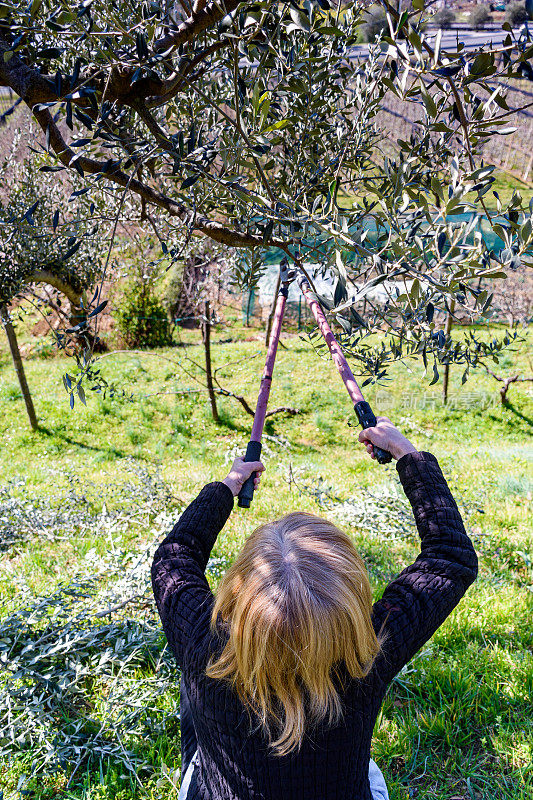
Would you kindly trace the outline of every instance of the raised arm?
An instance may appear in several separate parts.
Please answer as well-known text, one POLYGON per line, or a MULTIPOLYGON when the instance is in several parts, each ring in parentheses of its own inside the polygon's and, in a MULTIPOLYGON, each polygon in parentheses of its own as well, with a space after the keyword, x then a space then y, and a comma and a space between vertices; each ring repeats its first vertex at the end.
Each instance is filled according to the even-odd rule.
MULTIPOLYGON (((457 506, 435 457, 428 452, 417 452, 410 442, 403 455, 399 449, 397 468, 402 485, 411 504, 421 542, 421 552, 413 564, 405 569, 386 589, 381 599, 373 607, 374 628, 385 635, 379 670, 380 676, 389 681, 413 656, 442 624, 477 576, 477 556, 465 529, 457 506)), ((384 419, 381 434, 386 437, 386 426, 394 427, 384 419)), ((379 426, 363 431, 367 437, 378 430, 379 426)), ((377 441, 394 454, 394 446, 377 441)))
POLYGON ((258 462, 243 463, 243 459, 236 459, 229 474, 223 482, 216 482, 206 485, 195 500, 186 509, 170 533, 156 551, 152 566, 152 583, 155 599, 169 645, 181 667, 198 652, 198 644, 208 631, 213 600, 205 575, 205 569, 213 546, 219 533, 224 526, 232 510, 234 498, 251 472, 260 472, 265 468, 258 462))

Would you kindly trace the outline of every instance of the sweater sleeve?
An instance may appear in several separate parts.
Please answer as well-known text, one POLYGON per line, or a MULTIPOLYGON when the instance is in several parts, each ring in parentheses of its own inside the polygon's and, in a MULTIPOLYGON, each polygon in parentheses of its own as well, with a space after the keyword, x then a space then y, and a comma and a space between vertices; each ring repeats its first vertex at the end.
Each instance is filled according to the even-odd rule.
POLYGON ((188 659, 194 657, 196 644, 208 632, 213 602, 213 597, 207 582, 205 571, 211 550, 233 507, 233 496, 229 488, 223 483, 215 482, 204 487, 197 498, 188 506, 170 533, 156 550, 152 566, 152 585, 158 610, 169 645, 180 667, 184 668, 188 659))
POLYGON ((413 564, 402 571, 396 579, 389 584, 380 600, 373 606, 373 622, 376 632, 385 634, 380 660, 379 676, 389 682, 436 631, 460 600, 477 576, 477 557, 471 541, 466 533, 460 514, 436 459, 432 454, 423 452, 404 455, 396 464, 400 480, 413 509, 416 524, 421 540, 421 552, 413 564))

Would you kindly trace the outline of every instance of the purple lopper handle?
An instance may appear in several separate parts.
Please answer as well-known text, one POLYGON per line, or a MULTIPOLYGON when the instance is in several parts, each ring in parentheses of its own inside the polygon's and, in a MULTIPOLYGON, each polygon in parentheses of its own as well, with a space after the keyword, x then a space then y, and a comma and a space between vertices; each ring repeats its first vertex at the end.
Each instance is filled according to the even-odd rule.
MULTIPOLYGON (((257 474, 255 471, 244 483, 238 495, 238 507, 249 508, 254 494, 254 481, 257 474)), ((259 461, 262 447, 261 442, 251 440, 248 444, 245 456, 245 462, 259 461)))

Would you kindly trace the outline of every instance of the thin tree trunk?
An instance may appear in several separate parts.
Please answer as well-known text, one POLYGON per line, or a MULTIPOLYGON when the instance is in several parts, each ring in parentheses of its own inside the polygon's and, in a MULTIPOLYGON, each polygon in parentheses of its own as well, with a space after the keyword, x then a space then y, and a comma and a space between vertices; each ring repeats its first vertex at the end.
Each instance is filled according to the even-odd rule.
POLYGON ((26 378, 24 369, 14 328, 9 317, 8 309, 6 305, 0 306, 0 314, 7 337, 12 357, 13 362, 25 403, 31 427, 34 431, 38 429, 38 423, 32 399, 26 378))
POLYGON ((205 353, 206 374, 207 386, 211 404, 213 418, 215 422, 219 422, 219 417, 216 400, 216 396, 213 383, 211 358, 210 341, 211 320, 210 315, 210 306, 209 301, 205 301, 205 319, 202 323, 202 336, 205 353))
POLYGON ((272 324, 275 312, 278 295, 280 290, 281 276, 281 272, 278 272, 278 275, 272 305, 268 316, 266 332, 265 337, 265 345, 268 349, 272 324))
MULTIPOLYGON (((450 364, 446 363, 444 366, 443 381, 443 404, 446 405, 448 400, 448 392, 450 368, 450 364)), ((453 326, 453 314, 455 310, 455 301, 453 298, 450 303, 450 309, 446 320, 445 333, 447 337, 450 334, 453 326)))
POLYGON ((250 327, 250 321, 252 301, 254 301, 254 289, 248 290, 248 295, 246 309, 246 327, 250 327))

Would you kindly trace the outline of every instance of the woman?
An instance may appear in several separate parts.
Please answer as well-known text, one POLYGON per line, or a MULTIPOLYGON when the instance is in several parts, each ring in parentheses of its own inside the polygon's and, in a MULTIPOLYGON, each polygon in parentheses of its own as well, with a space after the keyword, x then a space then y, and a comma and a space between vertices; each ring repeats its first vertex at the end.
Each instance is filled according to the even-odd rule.
POLYGON ((373 606, 367 573, 349 538, 332 524, 313 515, 296 512, 260 527, 252 534, 213 597, 204 574, 212 547, 233 508, 233 501, 249 474, 265 469, 260 462, 246 463, 237 458, 224 481, 208 484, 187 509, 155 554, 152 570, 154 594, 170 648, 182 672, 181 721, 183 782, 180 797, 195 800, 385 800, 388 796, 381 772, 370 758, 371 737, 379 710, 392 679, 441 625, 477 576, 477 559, 454 500, 433 454, 418 451, 386 418, 379 418, 377 426, 361 432, 358 437, 372 456, 372 443, 393 453, 402 485, 411 503, 421 541, 421 551, 415 562, 400 573, 373 606))

